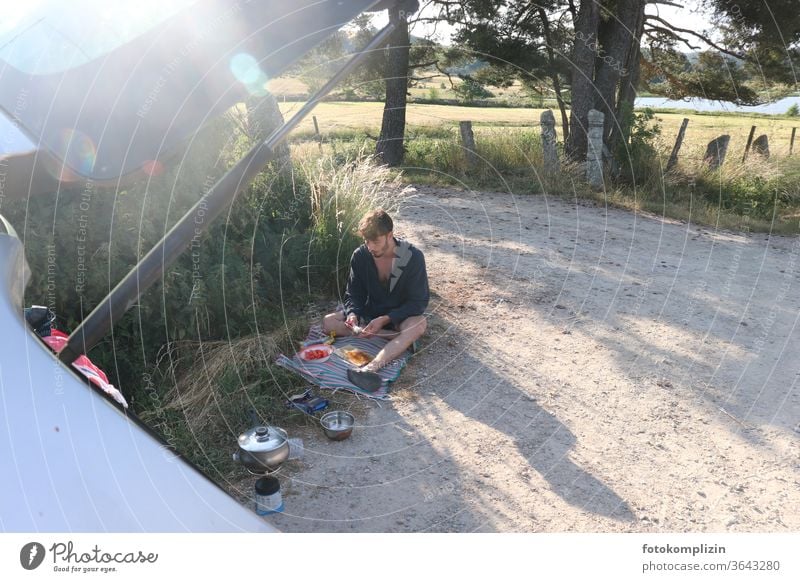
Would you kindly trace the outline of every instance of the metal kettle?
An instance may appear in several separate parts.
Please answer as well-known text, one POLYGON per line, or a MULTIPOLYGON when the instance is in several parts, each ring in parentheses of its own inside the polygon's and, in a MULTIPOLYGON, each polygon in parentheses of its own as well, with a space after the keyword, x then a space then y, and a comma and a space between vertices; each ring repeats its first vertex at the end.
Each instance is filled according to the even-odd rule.
POLYGON ((260 425, 250 429, 238 437, 238 449, 233 456, 234 460, 240 463, 252 474, 261 475, 276 471, 289 455, 289 445, 287 432, 281 428, 268 425, 260 425))

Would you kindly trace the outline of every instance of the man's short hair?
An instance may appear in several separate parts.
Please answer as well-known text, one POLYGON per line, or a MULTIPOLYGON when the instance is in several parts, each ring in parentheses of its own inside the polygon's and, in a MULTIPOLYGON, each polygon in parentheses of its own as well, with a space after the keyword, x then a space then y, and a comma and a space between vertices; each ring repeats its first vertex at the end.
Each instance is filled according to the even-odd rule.
POLYGON ((358 226, 358 232, 365 240, 373 240, 380 236, 385 235, 393 231, 393 222, 390 215, 380 208, 370 212, 363 216, 358 226))

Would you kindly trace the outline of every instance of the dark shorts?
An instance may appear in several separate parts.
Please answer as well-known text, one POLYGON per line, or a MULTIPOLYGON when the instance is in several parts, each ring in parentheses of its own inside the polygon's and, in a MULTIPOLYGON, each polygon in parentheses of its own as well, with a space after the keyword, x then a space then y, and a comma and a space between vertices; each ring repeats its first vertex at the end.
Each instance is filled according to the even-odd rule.
MULTIPOLYGON (((395 331, 399 332, 401 328, 396 327, 390 320, 390 322, 383 326, 383 328, 387 331, 395 331)), ((372 321, 371 318, 370 321, 372 321)))
MULTIPOLYGON (((399 332, 400 330, 399 328, 395 327, 394 323, 391 321, 386 325, 381 329, 383 329, 389 331, 394 331, 399 332)), ((364 321, 365 325, 372 321, 373 317, 367 317, 365 318, 361 318, 365 320, 364 321)))
MULTIPOLYGON (((359 322, 362 327, 365 326, 374 319, 380 316, 374 316, 367 315, 359 317, 359 322)), ((387 325, 383 327, 384 330, 391 331, 400 332, 399 326, 397 327, 390 321, 387 325)), ((344 316, 344 311, 340 311, 341 314, 346 320, 346 316, 344 316)))

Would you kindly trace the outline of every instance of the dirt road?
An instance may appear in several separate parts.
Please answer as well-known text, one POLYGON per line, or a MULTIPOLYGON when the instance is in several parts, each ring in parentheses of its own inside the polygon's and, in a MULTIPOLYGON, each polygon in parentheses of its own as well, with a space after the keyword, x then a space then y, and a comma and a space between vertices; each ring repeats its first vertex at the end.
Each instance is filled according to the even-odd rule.
POLYGON ((300 432, 306 444, 305 462, 288 467, 282 479, 287 512, 272 521, 285 531, 525 531, 529 532, 708 531, 800 531, 800 342, 798 292, 800 288, 800 240, 726 233, 583 202, 576 204, 563 199, 421 188, 404 199, 395 229, 425 251, 432 288, 431 323, 423 349, 406 368, 390 403, 368 403, 357 417, 359 425, 351 440, 331 443, 312 427, 300 432))

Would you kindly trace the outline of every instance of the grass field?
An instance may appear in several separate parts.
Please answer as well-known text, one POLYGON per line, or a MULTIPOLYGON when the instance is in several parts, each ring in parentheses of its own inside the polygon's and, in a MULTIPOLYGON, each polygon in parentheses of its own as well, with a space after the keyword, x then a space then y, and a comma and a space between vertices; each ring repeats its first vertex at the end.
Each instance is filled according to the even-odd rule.
MULTIPOLYGON (((755 137, 765 133, 769 138, 771 152, 778 156, 788 156, 792 127, 800 128, 800 119, 780 117, 760 117, 756 118, 739 115, 718 115, 674 113, 657 113, 656 116, 663 125, 662 139, 671 148, 683 118, 689 118, 690 120, 686 135, 685 147, 689 150, 698 151, 701 156, 708 142, 718 136, 724 134, 732 135, 729 150, 729 161, 743 154, 751 126, 757 126, 755 137)), ((800 135, 796 138, 795 153, 800 153, 800 135)))
MULTIPOLYGON (((792 127, 800 127, 800 119, 781 116, 757 117, 734 114, 713 115, 678 112, 658 112, 653 120, 662 130, 654 141, 656 153, 635 155, 623 164, 637 176, 629 185, 608 183, 608 190, 599 195, 603 201, 633 209, 650 211, 672 217, 736 230, 743 227, 742 216, 747 214, 746 229, 790 234, 800 232, 800 136, 797 136, 793 158, 788 157, 792 127), (731 135, 727 161, 720 172, 710 172, 702 160, 708 142, 723 134, 731 135), (756 136, 766 134, 770 140, 771 159, 766 161, 751 155, 746 164, 741 162, 751 125, 756 125, 756 136), (684 116, 690 120, 676 173, 665 174, 664 166, 684 116)), ((542 108, 479 107, 410 103, 407 110, 405 178, 412 182, 510 190, 520 193, 559 192, 594 198, 599 196, 585 188, 583 177, 576 167, 546 185, 541 181, 542 163, 539 120, 542 108), (472 120, 479 157, 483 160, 479 168, 468 168, 460 141, 458 121, 472 120)), ((384 104, 375 102, 324 102, 314 110, 323 140, 322 150, 327 153, 352 153, 359 148, 371 154, 380 129, 384 104)), ((293 135, 293 150, 300 155, 316 155, 319 147, 315 142, 313 120, 309 117, 297 127, 293 135)), ((280 104, 285 116, 292 115, 303 103, 286 101, 280 104)), ((560 117, 556 111, 558 139, 562 141, 560 117)))
MULTIPOLYGON (((662 141, 664 146, 671 148, 683 118, 687 116, 690 120, 682 152, 688 156, 701 156, 708 141, 722 134, 731 134, 730 155, 734 158, 743 152, 751 125, 757 125, 756 137, 763 133, 769 136, 771 150, 778 156, 787 156, 792 127, 800 127, 800 119, 781 117, 768 117, 753 118, 740 115, 715 115, 684 113, 657 113, 656 117, 662 128, 662 141)), ((421 104, 410 103, 407 109, 407 123, 411 134, 415 127, 439 127, 456 129, 460 120, 471 120, 477 131, 498 128, 538 129, 542 109, 524 108, 500 108, 421 104)), ((384 104, 376 102, 326 102, 318 105, 315 111, 322 135, 355 131, 375 136, 379 133, 384 104)), ((313 135, 313 122, 310 116, 302 122, 295 131, 296 137, 309 137, 313 135)), ((282 102, 281 109, 286 116, 299 109, 302 102, 282 102)), ((800 154, 800 134, 795 145, 795 153, 800 154)), ((556 125, 560 137, 560 123, 556 125)))
MULTIPOLYGON (((442 99, 449 100, 458 99, 458 95, 451 88, 460 84, 462 80, 453 75, 452 81, 445 75, 434 75, 414 83, 415 84, 407 90, 413 99, 442 99)), ((280 99, 283 95, 293 96, 308 95, 310 90, 309 86, 301 79, 297 77, 280 77, 269 82, 268 87, 270 91, 280 99)), ((509 87, 505 88, 489 87, 488 90, 494 95, 489 100, 503 101, 504 100, 517 102, 531 99, 525 93, 520 82, 516 81, 509 87)), ((342 93, 334 91, 334 95, 342 93)))
MULTIPOLYGON (((407 108, 406 119, 409 127, 446 125, 457 126, 460 120, 470 120, 476 124, 492 126, 515 126, 528 128, 537 124, 541 110, 529 108, 502 108, 420 104, 411 103, 407 108)), ((355 130, 365 130, 372 134, 379 132, 383 110, 383 103, 375 102, 325 102, 318 105, 314 113, 319 122, 321 132, 344 129, 355 130)), ((296 110, 303 104, 298 102, 284 102, 279 105, 285 116, 296 110)), ((308 133, 313 131, 313 123, 310 117, 301 123, 296 132, 308 133)))

